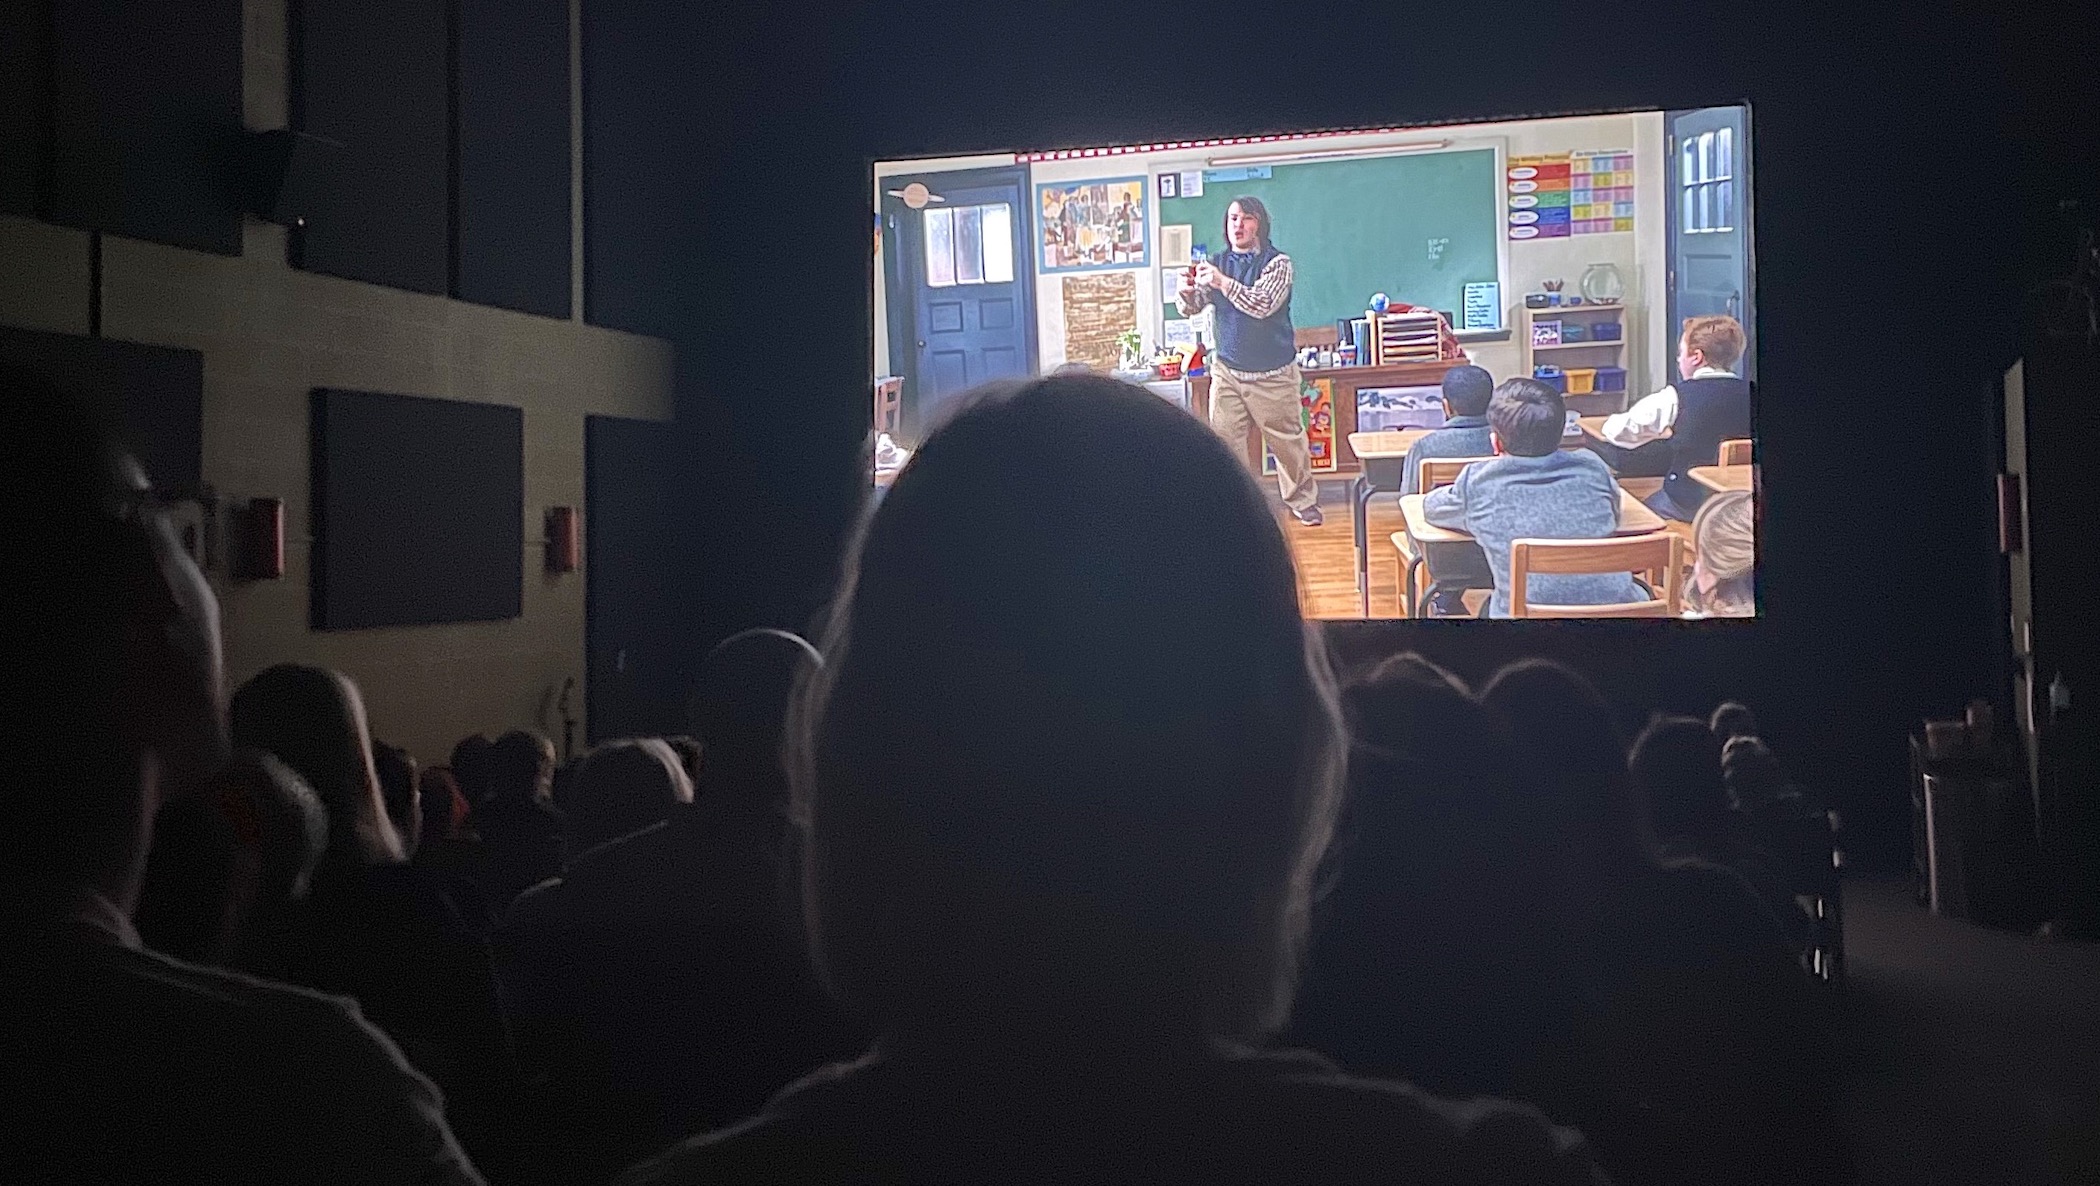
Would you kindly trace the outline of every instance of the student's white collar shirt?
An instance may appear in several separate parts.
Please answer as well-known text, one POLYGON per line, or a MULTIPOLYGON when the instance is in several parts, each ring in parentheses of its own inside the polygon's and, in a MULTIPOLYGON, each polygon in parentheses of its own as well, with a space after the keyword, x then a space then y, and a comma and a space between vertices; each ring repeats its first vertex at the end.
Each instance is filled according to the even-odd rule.
MULTIPOLYGON (((1673 384, 1645 397, 1624 412, 1607 417, 1598 433, 1602 440, 1624 448, 1632 448, 1660 438, 1672 427, 1679 411, 1679 396, 1673 384)), ((1732 371, 1714 366, 1702 366, 1693 373, 1691 379, 1736 377, 1732 371)))

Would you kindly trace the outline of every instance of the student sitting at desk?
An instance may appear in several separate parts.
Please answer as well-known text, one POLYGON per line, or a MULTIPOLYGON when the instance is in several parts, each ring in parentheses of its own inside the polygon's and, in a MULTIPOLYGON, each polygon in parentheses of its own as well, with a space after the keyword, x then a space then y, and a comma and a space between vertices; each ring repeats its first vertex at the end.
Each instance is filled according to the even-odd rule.
MULTIPOLYGON (((1454 484, 1430 492, 1423 502, 1423 514, 1432 525, 1471 534, 1487 557, 1495 587, 1487 616, 1510 617, 1511 542, 1519 538, 1594 539, 1612 535, 1618 526, 1619 489, 1611 471, 1593 452, 1560 449, 1566 418, 1564 398, 1549 385, 1520 376, 1496 386, 1488 411, 1497 457, 1465 467, 1454 484)), ((1645 599, 1629 574, 1531 575, 1528 597, 1551 604, 1606 604, 1645 599)))
MULTIPOLYGON (((1486 457, 1493 452, 1492 433, 1486 414, 1495 388, 1490 373, 1476 366, 1464 365, 1448 369, 1442 380, 1442 398, 1447 418, 1444 425, 1416 441, 1405 456, 1399 493, 1403 496, 1420 492, 1420 468, 1424 458, 1486 457)), ((1476 543, 1428 544, 1423 554, 1434 580, 1431 592, 1433 614, 1450 617, 1461 613, 1461 598, 1467 589, 1493 587, 1493 575, 1476 543)))
MULTIPOLYGON (((1658 450, 1667 450, 1664 487, 1646 500, 1648 506, 1666 518, 1689 522, 1709 492, 1687 475, 1690 467, 1716 464, 1720 441, 1751 436, 1751 385, 1732 370, 1746 348, 1742 325, 1731 316, 1704 316, 1685 319, 1677 362, 1682 381, 1643 398, 1626 411, 1606 418, 1599 434, 1607 445, 1628 451, 1670 437, 1658 450)), ((1615 465, 1622 474, 1640 472, 1629 465, 1615 465)))

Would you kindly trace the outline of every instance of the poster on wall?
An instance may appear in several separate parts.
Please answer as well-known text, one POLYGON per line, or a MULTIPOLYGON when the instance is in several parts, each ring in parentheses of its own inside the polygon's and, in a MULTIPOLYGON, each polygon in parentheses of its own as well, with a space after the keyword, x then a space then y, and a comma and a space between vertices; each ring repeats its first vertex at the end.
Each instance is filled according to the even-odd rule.
POLYGON ((1054 273, 1148 266, 1148 182, 1143 176, 1099 181, 1040 183, 1036 186, 1040 272, 1054 273))
POLYGON ((1570 156, 1569 188, 1570 222, 1574 235, 1633 231, 1634 194, 1634 159, 1632 151, 1622 150, 1574 152, 1570 156))
MULTIPOLYGON (((1301 403, 1311 467, 1314 472, 1333 472, 1337 465, 1333 403, 1333 378, 1301 378, 1301 403)), ((1263 445, 1263 471, 1265 475, 1276 473, 1276 457, 1263 445)))
POLYGON ((1571 156, 1566 153, 1509 157, 1505 181, 1507 237, 1513 241, 1566 237, 1571 234, 1570 195, 1571 156))

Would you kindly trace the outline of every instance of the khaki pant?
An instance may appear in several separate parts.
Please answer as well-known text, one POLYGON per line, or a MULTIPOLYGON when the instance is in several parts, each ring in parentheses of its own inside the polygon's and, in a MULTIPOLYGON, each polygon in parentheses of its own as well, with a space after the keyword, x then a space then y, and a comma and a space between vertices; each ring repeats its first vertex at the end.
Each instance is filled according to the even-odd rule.
POLYGON ((1277 475, 1281 499, 1292 511, 1304 511, 1318 503, 1318 485, 1312 473, 1304 421, 1299 368, 1295 364, 1280 373, 1256 380, 1241 379, 1222 365, 1213 367, 1209 403, 1210 425, 1237 455, 1244 451, 1251 420, 1277 461, 1277 475))

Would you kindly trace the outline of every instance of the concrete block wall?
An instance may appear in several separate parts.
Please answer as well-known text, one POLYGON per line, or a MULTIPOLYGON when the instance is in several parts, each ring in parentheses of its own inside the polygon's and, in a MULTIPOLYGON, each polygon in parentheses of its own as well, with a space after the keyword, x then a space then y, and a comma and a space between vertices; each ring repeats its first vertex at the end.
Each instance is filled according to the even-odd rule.
MULTIPOLYGON (((235 583, 218 564, 210 574, 222 601, 229 678, 237 683, 272 663, 295 661, 338 667, 363 687, 374 733, 432 763, 465 733, 531 726, 560 737, 554 698, 565 678, 585 679, 585 575, 544 573, 542 527, 545 507, 584 505, 584 419, 593 413, 666 420, 673 415, 671 346, 656 339, 297 271, 287 265, 283 229, 250 220, 241 257, 229 258, 109 236, 102 237, 101 331, 105 337, 202 351, 204 377, 203 476, 225 501, 272 495, 286 501, 287 571, 282 580, 235 583), (315 387, 338 387, 507 404, 523 407, 526 551, 522 617, 506 621, 326 632, 310 628, 309 406, 315 387)), ((0 324, 65 333, 88 333, 91 286, 89 234, 16 218, 0 218, 0 324)), ((283 126, 285 119, 285 0, 248 0, 244 60, 246 112, 251 128, 283 126)))

